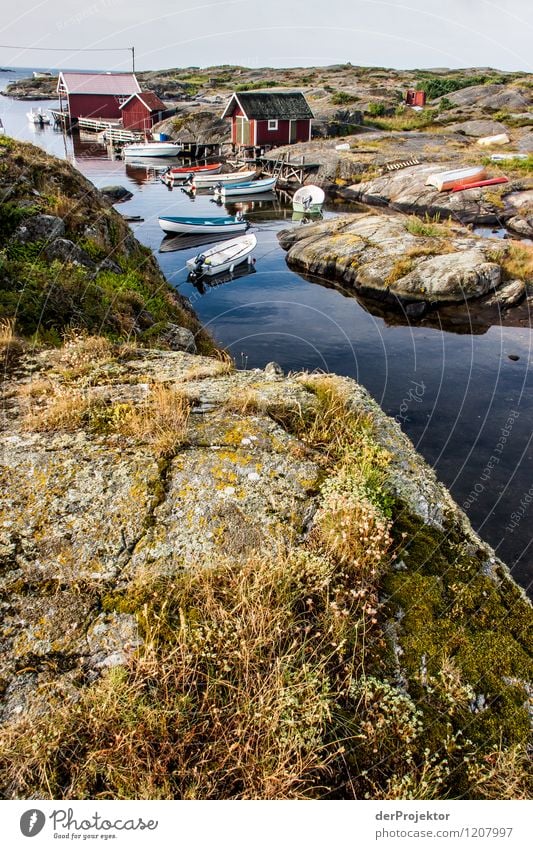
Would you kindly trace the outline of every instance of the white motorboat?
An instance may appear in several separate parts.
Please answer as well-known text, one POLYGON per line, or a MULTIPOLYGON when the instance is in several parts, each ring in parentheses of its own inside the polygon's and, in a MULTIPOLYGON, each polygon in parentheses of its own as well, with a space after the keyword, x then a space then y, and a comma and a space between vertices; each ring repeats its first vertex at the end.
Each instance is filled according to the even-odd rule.
POLYGON ((325 193, 320 187, 313 185, 306 185, 297 190, 293 197, 292 204, 294 212, 317 213, 321 211, 325 198, 325 193))
POLYGON ((248 182, 256 176, 257 171, 243 171, 226 174, 221 174, 199 173, 194 175, 193 181, 198 189, 213 187, 218 183, 227 184, 234 184, 248 182))
POLYGON ((232 272, 234 268, 244 262, 251 262, 251 254, 257 243, 256 235, 249 234, 239 238, 226 241, 215 246, 207 251, 196 256, 186 262, 186 266, 189 270, 191 277, 212 276, 228 271, 232 272))
POLYGON ((448 191, 458 187, 463 187, 481 180, 485 177, 485 170, 484 166, 476 166, 472 167, 436 173, 428 176, 425 185, 434 187, 439 191, 448 191))
POLYGON ((192 217, 159 216, 159 225, 164 232, 170 234, 174 234, 178 233, 189 234, 233 233, 244 232, 248 229, 249 223, 240 215, 234 216, 192 217))
POLYGON ((221 183, 217 183, 214 188, 214 194, 224 197, 247 195, 253 195, 272 191, 275 187, 277 180, 276 176, 271 178, 262 179, 246 182, 225 184, 221 183))
POLYGON ((182 146, 174 142, 140 142, 126 145, 123 149, 123 154, 125 158, 138 157, 167 157, 176 156, 180 151, 182 146))
POLYGON ((50 124, 50 118, 47 113, 42 111, 39 107, 38 109, 31 109, 26 115, 30 123, 41 126, 45 124, 50 124))

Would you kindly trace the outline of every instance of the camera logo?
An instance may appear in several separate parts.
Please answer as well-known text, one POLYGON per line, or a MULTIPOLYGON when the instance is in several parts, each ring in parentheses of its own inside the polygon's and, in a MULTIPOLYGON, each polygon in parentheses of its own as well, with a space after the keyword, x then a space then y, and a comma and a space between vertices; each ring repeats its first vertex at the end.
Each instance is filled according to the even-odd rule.
POLYGON ((33 837, 39 834, 45 825, 46 818, 43 812, 37 809, 30 809, 22 814, 20 821, 20 829, 23 835, 27 837, 33 837))

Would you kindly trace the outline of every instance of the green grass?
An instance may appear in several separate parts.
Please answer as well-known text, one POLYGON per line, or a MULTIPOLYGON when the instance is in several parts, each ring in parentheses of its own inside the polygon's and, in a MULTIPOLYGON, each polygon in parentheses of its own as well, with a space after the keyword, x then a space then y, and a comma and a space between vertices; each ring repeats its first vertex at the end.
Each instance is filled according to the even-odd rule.
MULTIPOLYGON (((485 166, 498 169, 505 173, 510 173, 514 175, 529 175, 533 174, 533 154, 529 154, 526 159, 517 159, 509 158, 493 162, 490 157, 483 157, 482 162, 485 166)), ((506 151, 501 151, 504 156, 506 151)))
POLYGON ((421 112, 406 111, 390 117, 365 117, 365 124, 383 130, 397 130, 404 131, 422 129, 433 126, 436 121, 438 113, 437 110, 429 109, 425 109, 421 112))
POLYGON ((342 91, 338 91, 333 93, 331 97, 331 103, 337 105, 343 105, 355 103, 359 100, 359 97, 355 95, 348 92, 342 91))

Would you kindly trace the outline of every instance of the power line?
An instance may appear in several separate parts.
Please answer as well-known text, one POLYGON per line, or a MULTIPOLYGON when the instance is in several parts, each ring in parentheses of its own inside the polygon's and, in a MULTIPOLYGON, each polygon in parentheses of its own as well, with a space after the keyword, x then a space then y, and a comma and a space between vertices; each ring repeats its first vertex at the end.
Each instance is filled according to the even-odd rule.
POLYGON ((6 45, 0 45, 0 49, 32 50, 58 52, 102 52, 131 51, 133 47, 119 48, 58 48, 38 47, 34 47, 6 45))
POLYGON ((123 52, 130 51, 132 58, 132 71, 135 72, 135 48, 134 46, 122 48, 59 48, 37 47, 32 46, 28 47, 8 45, 0 45, 0 49, 8 49, 25 51, 29 50, 49 52, 68 52, 72 53, 83 52, 123 52))

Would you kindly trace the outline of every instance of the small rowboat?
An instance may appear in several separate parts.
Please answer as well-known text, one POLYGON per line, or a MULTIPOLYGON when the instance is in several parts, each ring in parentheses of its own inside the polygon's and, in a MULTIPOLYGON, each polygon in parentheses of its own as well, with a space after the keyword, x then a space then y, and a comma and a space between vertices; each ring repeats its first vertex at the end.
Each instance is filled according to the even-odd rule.
POLYGON ((127 145, 123 148, 123 153, 125 158, 134 157, 162 157, 175 156, 181 151, 181 145, 173 142, 147 142, 143 143, 135 143, 127 145))
POLYGON ((466 186, 470 184, 484 179, 486 174, 484 166, 476 166, 472 167, 442 172, 430 175, 425 182, 426 186, 432 186, 439 191, 448 191, 453 189, 457 186, 466 186))
POLYGON ((295 192, 292 203, 294 212, 316 213, 321 211, 325 198, 325 193, 320 187, 313 185, 303 186, 295 192))
POLYGON ((199 189, 213 187, 219 182, 226 184, 236 184, 250 181, 256 176, 257 172, 248 170, 239 172, 219 174, 199 173, 193 175, 194 182, 199 189))
POLYGON ((246 261, 251 262, 251 254, 257 243, 256 235, 249 234, 242 237, 221 243, 187 261, 186 265, 189 270, 191 278, 197 278, 201 276, 213 276, 228 271, 232 272, 235 267, 246 261))
POLYGON ((166 173, 170 177, 174 179, 186 179, 190 174, 197 175, 202 173, 211 174, 219 174, 222 168, 222 163, 212 163, 212 164, 189 166, 170 167, 166 173))
POLYGON ((214 191, 215 195, 220 195, 224 197, 246 195, 252 195, 272 191, 278 179, 275 177, 240 183, 233 183, 225 185, 221 183, 214 186, 214 191))
POLYGON ((509 182, 509 178, 503 176, 482 180, 466 185, 459 185, 455 187, 451 190, 453 193, 469 189, 495 185, 509 182))
POLYGON ((249 228, 249 223, 240 216, 228 216, 205 218, 197 217, 193 218, 170 216, 159 216, 159 225, 164 232, 169 234, 182 233, 194 234, 231 233, 245 232, 249 228))

